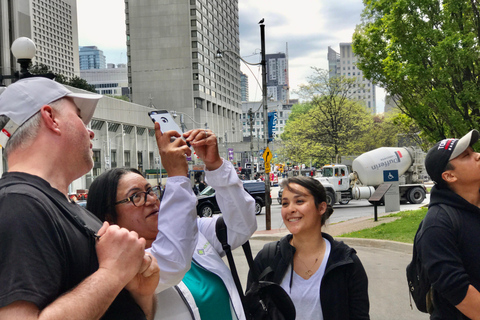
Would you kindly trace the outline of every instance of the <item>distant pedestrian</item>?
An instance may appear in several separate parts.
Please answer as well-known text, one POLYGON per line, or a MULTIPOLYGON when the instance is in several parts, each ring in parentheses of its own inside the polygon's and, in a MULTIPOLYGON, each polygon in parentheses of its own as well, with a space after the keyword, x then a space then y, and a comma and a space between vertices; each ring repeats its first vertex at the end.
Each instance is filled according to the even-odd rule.
MULTIPOLYGON (((266 274, 265 279, 280 284, 290 296, 296 308, 296 319, 326 319, 333 320, 356 319, 369 319, 368 279, 365 270, 354 249, 349 247, 342 242, 334 240, 330 235, 320 232, 322 227, 333 212, 333 208, 326 203, 326 191, 320 182, 309 177, 299 176, 283 180, 281 186, 283 188, 281 206, 281 212, 284 224, 291 233, 277 242, 267 244, 256 256, 255 262, 261 272, 269 267, 273 270, 266 274), (273 245, 274 253, 270 250, 273 245)), ((250 275, 246 287, 251 285, 250 275)))
POLYGON ((206 184, 203 180, 201 180, 198 185, 199 192, 201 192, 205 189, 207 185, 206 184))
POLYGON ((426 155, 425 164, 428 174, 435 183, 432 189, 428 211, 417 234, 415 245, 421 264, 426 272, 433 288, 433 297, 434 309, 430 319, 480 319, 480 208, 480 155, 471 148, 479 138, 478 130, 472 130, 460 139, 444 139, 431 148, 426 155), (453 216, 447 213, 447 209, 452 211, 453 216))

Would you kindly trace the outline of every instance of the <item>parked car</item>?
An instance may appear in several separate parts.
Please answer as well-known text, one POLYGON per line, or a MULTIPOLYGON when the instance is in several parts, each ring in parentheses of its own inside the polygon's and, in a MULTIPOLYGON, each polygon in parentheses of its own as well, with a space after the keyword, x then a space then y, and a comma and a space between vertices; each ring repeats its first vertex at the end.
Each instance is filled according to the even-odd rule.
POLYGON ((283 189, 281 186, 278 191, 278 195, 277 200, 280 205, 282 203, 282 199, 283 189))
POLYGON ((215 190, 211 186, 207 186, 204 190, 197 195, 197 214, 201 217, 211 217, 215 213, 221 212, 220 211, 215 195, 215 190))
MULTIPOLYGON (((210 185, 197 195, 197 214, 201 217, 211 217, 215 213, 220 213, 220 209, 217 202, 215 195, 215 191, 210 185)), ((251 180, 243 181, 244 189, 254 198, 255 202, 255 211, 256 215, 261 213, 262 209, 265 205, 264 196, 265 198, 265 183, 261 181, 251 180)))
MULTIPOLYGON (((255 211, 256 215, 260 214, 262 210, 263 207, 265 207, 265 183, 264 181, 252 180, 246 180, 248 181, 243 181, 244 187, 244 188, 255 200, 255 211)), ((271 196, 267 199, 269 200, 271 205, 271 196)))

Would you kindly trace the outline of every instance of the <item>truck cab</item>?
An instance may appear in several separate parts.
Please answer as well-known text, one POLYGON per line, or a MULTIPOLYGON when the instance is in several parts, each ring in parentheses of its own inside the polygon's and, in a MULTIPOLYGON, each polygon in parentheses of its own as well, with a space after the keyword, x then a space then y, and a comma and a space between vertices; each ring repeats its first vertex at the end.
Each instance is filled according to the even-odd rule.
POLYGON ((350 200, 352 200, 350 185, 349 170, 347 166, 342 164, 331 164, 323 166, 320 170, 321 176, 318 180, 322 183, 325 188, 327 193, 327 202, 331 205, 337 202, 341 204, 348 204, 350 200))

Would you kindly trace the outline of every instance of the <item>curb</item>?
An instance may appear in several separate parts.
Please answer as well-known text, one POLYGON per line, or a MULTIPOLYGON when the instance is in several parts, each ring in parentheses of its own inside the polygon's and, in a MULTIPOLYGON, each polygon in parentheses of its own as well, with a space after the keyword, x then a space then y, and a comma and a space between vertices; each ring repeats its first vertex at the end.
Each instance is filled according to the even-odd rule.
MULTIPOLYGON (((377 248, 382 249, 386 249, 394 251, 408 254, 412 254, 413 250, 413 244, 399 242, 387 240, 372 239, 358 238, 334 237, 335 240, 344 242, 348 245, 352 247, 359 246, 377 248)), ((288 234, 288 232, 280 234, 278 233, 268 235, 268 234, 253 235, 249 240, 267 241, 269 242, 274 241, 278 241, 284 236, 288 234)))

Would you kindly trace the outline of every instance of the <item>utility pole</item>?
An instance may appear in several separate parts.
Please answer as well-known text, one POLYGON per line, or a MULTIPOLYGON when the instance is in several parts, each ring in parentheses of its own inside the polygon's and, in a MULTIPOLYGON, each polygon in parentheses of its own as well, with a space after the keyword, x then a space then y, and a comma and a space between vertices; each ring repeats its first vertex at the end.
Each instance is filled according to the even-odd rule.
MULTIPOLYGON (((265 38, 265 31, 264 18, 260 22, 261 49, 262 82, 264 118, 264 139, 265 151, 268 146, 268 116, 267 93, 267 88, 266 65, 265 38)), ((270 175, 266 172, 268 168, 266 168, 269 163, 265 162, 265 187, 266 221, 266 230, 271 230, 271 214, 270 191, 270 175)))
POLYGON ((250 128, 250 155, 251 161, 250 159, 251 167, 251 174, 253 174, 253 135, 253 114, 252 109, 251 107, 248 111, 248 115, 250 128))
POLYGON ((227 161, 231 160, 229 159, 228 148, 227 135, 227 131, 225 131, 224 135, 225 143, 226 157, 227 161))

